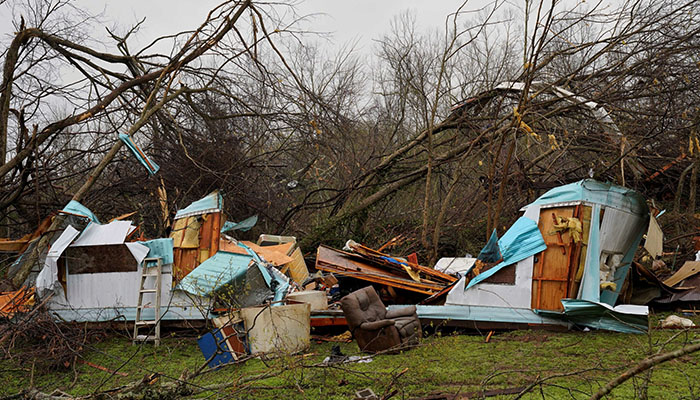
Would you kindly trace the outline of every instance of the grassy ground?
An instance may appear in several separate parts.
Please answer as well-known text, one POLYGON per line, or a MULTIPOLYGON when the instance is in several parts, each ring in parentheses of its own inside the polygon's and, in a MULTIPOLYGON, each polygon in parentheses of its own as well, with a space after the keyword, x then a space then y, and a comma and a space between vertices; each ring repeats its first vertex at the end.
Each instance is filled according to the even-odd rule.
MULTIPOLYGON (((544 383, 536 386, 523 398, 586 398, 606 382, 652 351, 675 349, 700 335, 694 331, 652 330, 651 336, 600 332, 556 332, 530 330, 496 333, 487 344, 482 335, 433 335, 424 339, 420 347, 397 355, 378 355, 369 363, 322 367, 317 365, 330 353, 331 343, 313 343, 307 354, 272 360, 252 359, 242 364, 232 365, 207 373, 193 381, 194 385, 210 385, 218 383, 232 383, 230 388, 202 393, 196 397, 275 399, 351 399, 357 389, 370 388, 379 395, 397 391, 395 398, 401 399, 438 394, 459 394, 465 398, 478 398, 476 392, 483 390, 522 388, 539 379, 546 379, 544 383), (249 377, 263 374, 273 375, 266 378, 243 383, 249 377)), ((114 336, 85 351, 82 357, 87 361, 128 375, 114 375, 84 364, 59 370, 33 372, 34 386, 47 393, 57 389, 75 395, 83 395, 130 383, 156 371, 161 374, 160 383, 180 377, 184 370, 195 371, 204 361, 194 338, 171 337, 165 339, 159 348, 132 346, 127 337, 114 336)), ((654 368, 649 387, 649 398, 658 399, 700 398, 700 354, 692 354, 654 368)), ((2 363, 0 394, 13 394, 29 386, 32 373, 32 365, 20 365, 10 360, 2 363)), ((638 378, 627 382, 614 391, 612 398, 638 398, 638 389, 644 382, 638 378)), ((357 354, 357 348, 354 342, 340 345, 345 354, 357 354)), ((495 398, 515 398, 515 393, 495 398)), ((662 317, 652 317, 653 325, 662 317)))

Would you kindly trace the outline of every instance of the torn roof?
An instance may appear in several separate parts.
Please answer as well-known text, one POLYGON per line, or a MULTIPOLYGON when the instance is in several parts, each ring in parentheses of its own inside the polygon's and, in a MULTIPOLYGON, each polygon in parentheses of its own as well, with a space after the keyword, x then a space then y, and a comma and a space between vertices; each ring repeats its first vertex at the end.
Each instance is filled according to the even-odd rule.
POLYGON ((135 228, 131 223, 131 221, 121 221, 117 220, 107 224, 91 224, 83 230, 79 237, 72 243, 71 247, 110 245, 121 244, 125 241, 128 234, 132 232, 135 228))
MULTIPOLYGON (((234 253, 220 250, 211 257, 204 261, 181 280, 176 288, 198 296, 207 296, 222 289, 227 285, 239 283, 247 277, 248 268, 257 268, 266 285, 274 292, 274 301, 281 301, 289 287, 288 279, 273 268, 266 268, 263 261, 251 250, 244 245, 240 245, 249 253, 245 254, 234 253)), ((249 291, 255 288, 244 288, 249 291)))
POLYGON ((546 244, 536 222, 526 217, 520 217, 505 233, 498 241, 498 243, 503 259, 500 263, 478 275, 470 281, 465 290, 475 285, 493 275, 501 269, 540 252, 546 249, 546 244))
POLYGON ((249 217, 242 221, 236 222, 226 221, 223 226, 221 230, 222 233, 234 230, 239 230, 244 232, 249 230, 257 224, 258 218, 257 214, 249 217))
POLYGON ((198 200, 192 203, 183 209, 179 210, 176 214, 175 219, 217 212, 221 211, 223 207, 223 199, 218 190, 217 190, 198 200))
POLYGON ((599 182, 591 179, 586 179, 577 182, 557 187, 550 190, 533 202, 531 205, 548 205, 571 202, 583 202, 603 205, 640 215, 644 215, 648 213, 648 207, 644 198, 641 194, 630 189, 612 184, 599 182))
POLYGON ((161 258, 164 265, 170 264, 174 264, 173 242, 173 238, 160 238, 147 241, 143 241, 137 242, 145 246, 149 249, 148 256, 150 258, 161 258))

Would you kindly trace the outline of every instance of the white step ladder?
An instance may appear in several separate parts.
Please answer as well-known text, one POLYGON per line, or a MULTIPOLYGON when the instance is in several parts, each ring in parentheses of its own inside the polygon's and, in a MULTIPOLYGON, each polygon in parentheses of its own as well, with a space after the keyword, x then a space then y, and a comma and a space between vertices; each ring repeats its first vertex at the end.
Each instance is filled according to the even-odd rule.
POLYGON ((162 268, 162 258, 146 258, 143 260, 136 314, 134 325, 133 342, 135 344, 147 341, 154 341, 156 348, 160 343, 160 319, 162 268), (154 319, 142 319, 142 312, 144 308, 154 308, 154 319), (144 294, 155 294, 155 306, 149 302, 144 305, 144 294), (146 287, 146 282, 149 277, 155 277, 154 287, 146 287), (139 328, 144 328, 148 329, 147 334, 139 334, 139 328))

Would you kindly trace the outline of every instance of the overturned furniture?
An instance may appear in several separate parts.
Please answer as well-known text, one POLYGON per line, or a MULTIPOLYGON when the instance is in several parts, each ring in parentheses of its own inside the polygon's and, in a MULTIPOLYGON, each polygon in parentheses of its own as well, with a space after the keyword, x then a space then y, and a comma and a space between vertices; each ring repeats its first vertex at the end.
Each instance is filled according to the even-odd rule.
POLYGON ((349 327, 357 341, 361 351, 372 353, 383 351, 395 351, 417 345, 422 334, 420 322, 416 313, 416 306, 396 308, 388 312, 372 285, 358 290, 344 297, 340 302, 349 327))
POLYGON ((552 189, 524 208, 524 214, 498 241, 501 258, 500 262, 482 270, 472 272, 472 280, 464 277, 451 289, 444 306, 418 306, 418 314, 421 319, 458 322, 468 326, 489 327, 507 327, 528 326, 533 324, 570 326, 574 324, 595 328, 626 332, 646 332, 648 310, 647 306, 615 305, 628 273, 634 255, 647 228, 649 214, 645 199, 638 193, 623 187, 591 180, 584 180, 552 189))

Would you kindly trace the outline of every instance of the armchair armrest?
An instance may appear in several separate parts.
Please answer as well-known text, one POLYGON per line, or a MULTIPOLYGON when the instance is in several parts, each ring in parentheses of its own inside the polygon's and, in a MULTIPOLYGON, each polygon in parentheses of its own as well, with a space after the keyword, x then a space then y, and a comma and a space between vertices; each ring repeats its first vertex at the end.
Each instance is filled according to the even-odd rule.
POLYGON ((401 308, 388 310, 385 316, 388 319, 392 319, 402 317, 408 317, 413 316, 416 312, 416 305, 404 307, 401 308))
POLYGON ((386 320, 382 320, 371 322, 365 322, 360 325, 359 328, 365 330, 377 330, 385 327, 392 326, 394 325, 394 321, 389 319, 384 319, 386 320))

